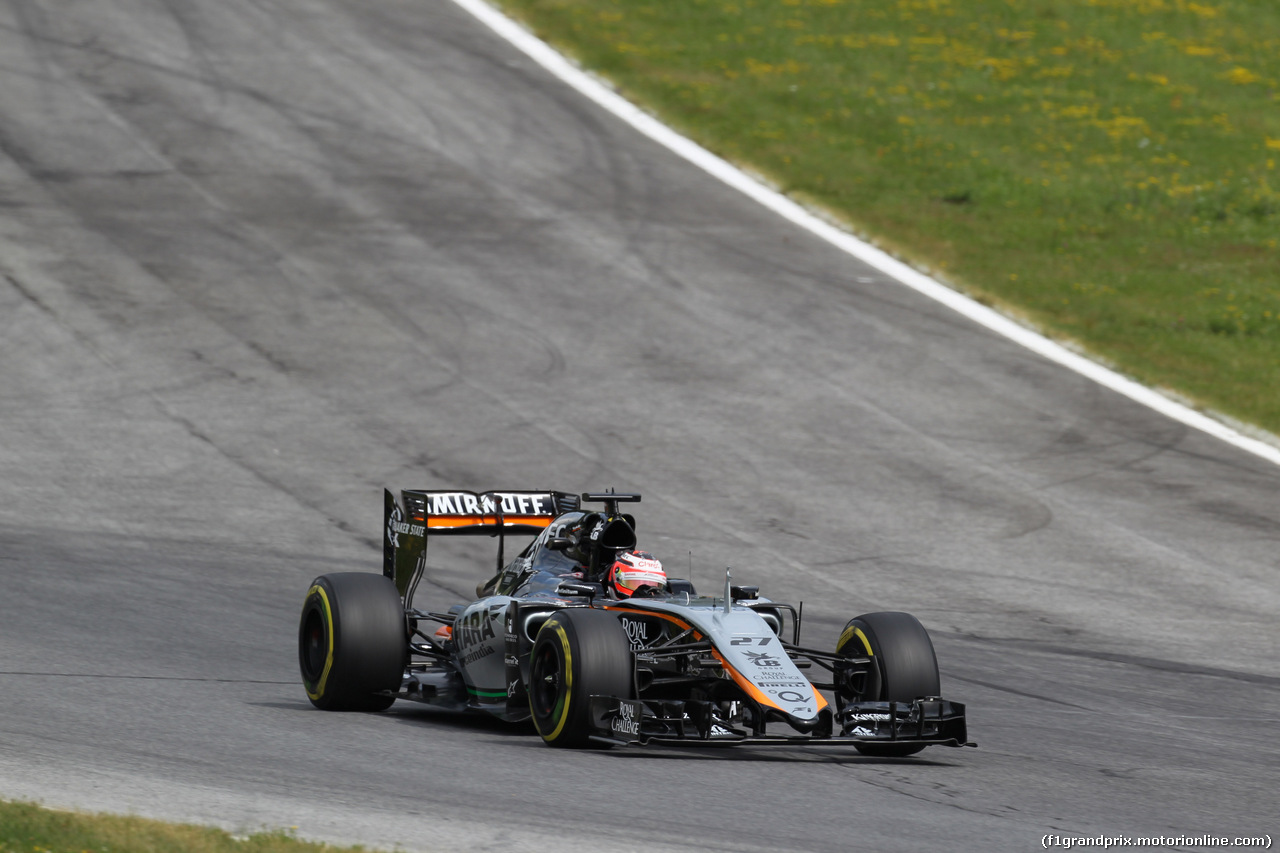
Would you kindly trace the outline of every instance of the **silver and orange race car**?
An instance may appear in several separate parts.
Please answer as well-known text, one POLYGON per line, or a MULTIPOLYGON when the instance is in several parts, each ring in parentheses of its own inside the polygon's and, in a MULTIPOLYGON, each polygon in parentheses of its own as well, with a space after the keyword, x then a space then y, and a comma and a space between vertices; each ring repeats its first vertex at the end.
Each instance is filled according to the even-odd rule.
POLYGON ((847 745, 872 756, 908 756, 930 745, 967 746, 965 706, 940 698, 940 679, 932 641, 915 616, 899 612, 868 613, 849 620, 830 652, 800 645, 802 614, 793 606, 761 597, 756 587, 734 585, 727 569, 722 590, 700 595, 688 580, 666 578, 628 590, 609 582, 608 569, 636 548, 635 519, 619 507, 641 501, 638 494, 543 491, 471 491, 404 490, 399 497, 385 492, 383 573, 335 573, 315 578, 305 597, 299 628, 300 671, 309 700, 320 709, 378 711, 400 699, 517 722, 529 721, 551 746, 793 744, 847 745), (439 611, 417 609, 413 597, 426 569, 429 540, 441 536, 485 536, 498 538, 497 573, 477 588, 477 599, 439 611), (510 563, 503 556, 508 536, 534 537, 510 563))

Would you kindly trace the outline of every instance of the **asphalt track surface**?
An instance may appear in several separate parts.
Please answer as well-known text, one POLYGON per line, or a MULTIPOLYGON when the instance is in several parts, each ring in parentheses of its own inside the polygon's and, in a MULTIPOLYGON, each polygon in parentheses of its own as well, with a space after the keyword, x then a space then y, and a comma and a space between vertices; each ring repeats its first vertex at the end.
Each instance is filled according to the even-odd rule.
MULTIPOLYGON (((765 211, 602 113, 443 0, 98 0, 75 3, 7 0, 0 12, 0 796, 251 829, 294 826, 301 835, 415 850, 999 850, 1035 849, 1043 835, 1275 835, 1280 683, 1280 468, 1138 406, 971 324, 765 211), (916 760, 875 760, 837 749, 565 752, 547 749, 526 729, 400 705, 379 716, 314 711, 296 680, 295 624, 307 582, 325 571, 376 569, 382 487, 637 489, 642 544, 707 585, 727 566, 777 599, 806 602, 805 642, 830 645, 848 616, 886 608, 915 612, 935 636, 946 696, 968 704, 975 750, 929 749, 916 760)), ((418 604, 441 607, 463 598, 492 566, 488 540, 435 545, 418 604)))

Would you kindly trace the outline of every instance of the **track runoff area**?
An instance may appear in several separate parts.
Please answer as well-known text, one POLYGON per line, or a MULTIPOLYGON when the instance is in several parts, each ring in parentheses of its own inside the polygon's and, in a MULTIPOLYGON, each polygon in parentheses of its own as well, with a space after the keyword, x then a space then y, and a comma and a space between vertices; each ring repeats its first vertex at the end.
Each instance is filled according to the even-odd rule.
POLYGON ((1101 385, 1181 423, 1215 437, 1274 464, 1280 465, 1280 447, 1250 436, 1221 421, 1193 409, 1069 349, 946 286, 874 246, 833 225, 682 135, 625 99, 514 21, 482 0, 452 0, 456 4, 567 85, 657 143, 774 212, 888 276, 990 330, 1101 385))

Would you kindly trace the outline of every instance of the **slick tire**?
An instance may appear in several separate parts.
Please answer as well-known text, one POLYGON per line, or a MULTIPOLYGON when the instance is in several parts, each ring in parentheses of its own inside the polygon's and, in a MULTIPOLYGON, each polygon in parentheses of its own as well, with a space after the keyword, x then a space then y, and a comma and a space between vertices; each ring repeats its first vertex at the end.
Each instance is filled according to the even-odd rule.
POLYGON ((303 685, 312 704, 326 711, 382 711, 395 702, 393 697, 379 694, 383 691, 397 691, 401 685, 408 648, 405 611, 395 585, 385 576, 368 573, 336 573, 316 578, 307 593, 302 610, 299 628, 299 660, 303 685))
MULTIPOLYGON (((923 696, 938 696, 940 692, 940 678, 934 649, 926 630, 914 616, 903 612, 877 612, 856 617, 848 622, 838 640, 837 654, 872 658, 872 668, 867 678, 864 692, 858 699, 862 701, 889 701, 910 702, 923 696)), ((900 757, 916 753, 923 749, 922 745, 865 744, 855 747, 862 753, 869 756, 900 757)))
POLYGON ((593 695, 613 696, 624 699, 633 699, 634 661, 627 635, 616 617, 604 611, 584 608, 560 610, 541 626, 532 649, 529 691, 531 713, 537 731, 549 746, 577 748, 588 746, 591 729, 589 697, 593 695))

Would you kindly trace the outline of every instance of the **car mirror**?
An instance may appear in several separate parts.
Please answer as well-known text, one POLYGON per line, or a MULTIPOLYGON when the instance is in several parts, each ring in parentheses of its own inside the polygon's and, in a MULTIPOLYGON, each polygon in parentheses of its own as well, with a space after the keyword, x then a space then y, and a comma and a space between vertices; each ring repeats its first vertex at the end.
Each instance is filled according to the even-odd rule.
POLYGON ((567 550, 571 546, 572 542, 569 538, 563 537, 556 537, 548 540, 545 547, 549 550, 553 551, 562 552, 567 550))
POLYGON ((557 588, 557 595, 564 596, 586 596, 592 598, 601 592, 601 588, 598 584, 567 581, 559 584, 557 588))
POLYGON ((697 595, 694 585, 688 579, 669 578, 667 585, 668 590, 673 593, 685 593, 691 596, 697 595))

